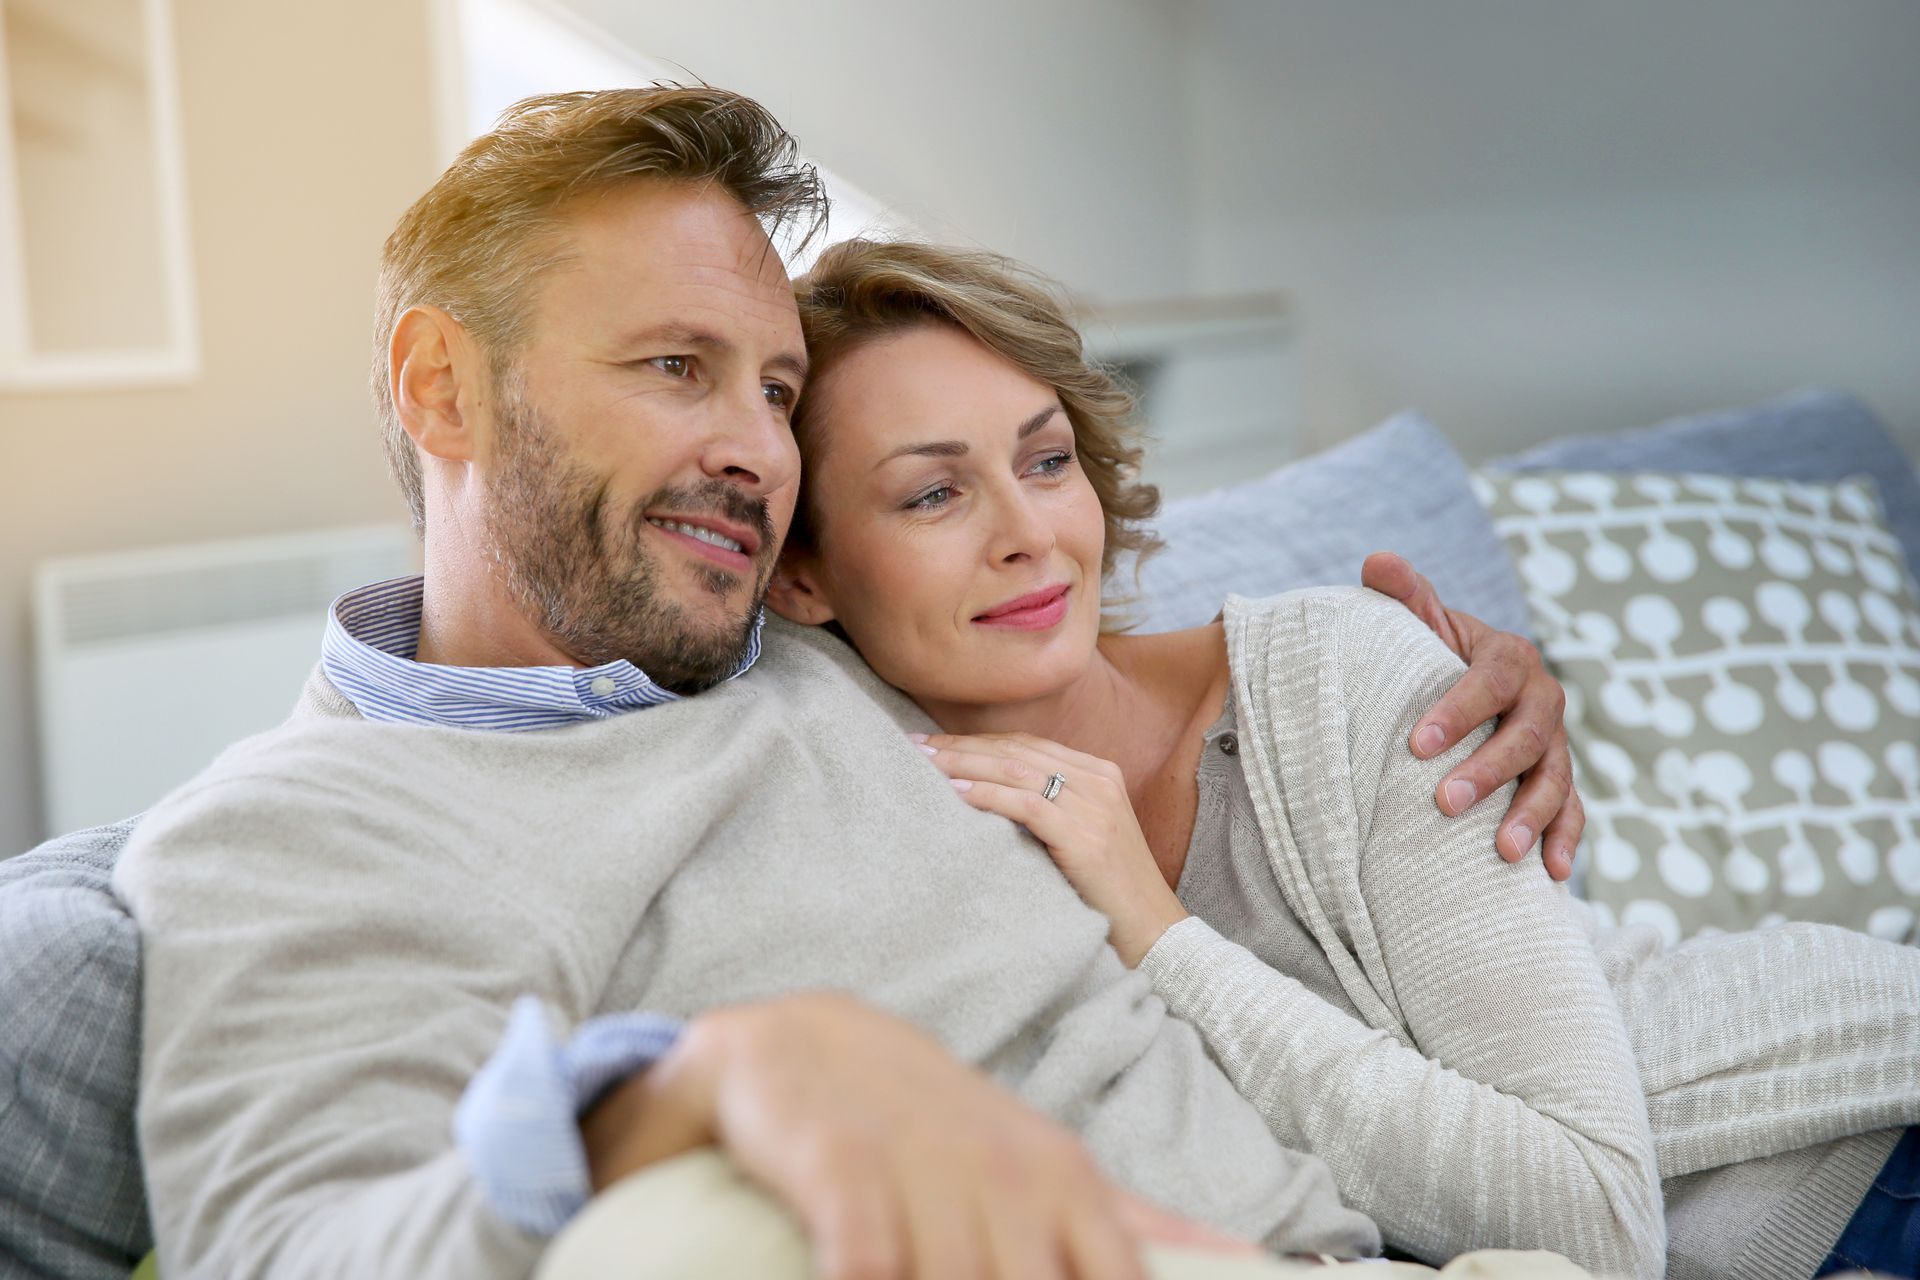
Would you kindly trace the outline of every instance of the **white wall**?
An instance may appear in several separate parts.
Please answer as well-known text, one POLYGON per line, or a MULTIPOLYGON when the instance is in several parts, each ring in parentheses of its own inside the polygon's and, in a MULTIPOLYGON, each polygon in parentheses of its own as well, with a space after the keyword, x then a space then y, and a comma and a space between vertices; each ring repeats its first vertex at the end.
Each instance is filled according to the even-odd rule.
MULTIPOLYGON (((1920 454, 1920 5, 1904 0, 1609 0, 1602 4, 1469 0, 1427 5, 1355 0, 982 0, 969 6, 826 0, 801 8, 768 0, 568 0, 638 50, 764 99, 819 159, 928 227, 1015 254, 1099 299, 1280 287, 1296 300, 1310 447, 1355 432, 1404 404, 1424 407, 1474 455, 1573 429, 1607 428, 1817 380, 1861 391, 1920 454)), ((206 363, 197 383, 169 390, 0 395, 0 851, 39 837, 24 613, 28 566, 44 556, 353 523, 396 516, 363 388, 367 320, 379 242, 436 169, 426 0, 295 6, 176 0, 189 196, 206 363)))
POLYGON ((1423 408, 1473 457, 1569 431, 1620 427, 1703 406, 1744 402, 1808 381, 1860 392, 1920 455, 1920 6, 1905 0, 1609 0, 1597 4, 1456 0, 1443 4, 1357 3, 1353 0, 1191 0, 1185 11, 1194 167, 1195 282, 1203 289, 1286 288, 1296 301, 1309 447, 1348 435, 1407 405, 1423 408))
POLYGON ((636 0, 566 0, 567 6, 650 57, 681 64, 694 77, 759 98, 795 133, 812 156, 934 233, 966 238, 1029 262, 1081 291, 1110 301, 1184 292, 1190 280, 1185 105, 1179 83, 1180 14, 1165 0, 979 0, 967 4, 822 0, 800 6, 774 0, 728 0, 688 5, 636 0))
MULTIPOLYGON (((24 849, 42 837, 27 611, 31 567, 48 557, 405 519, 404 506, 385 472, 366 387, 370 315, 380 246, 400 214, 435 173, 425 0, 341 0, 325 5, 261 5, 249 0, 177 0, 174 6, 189 216, 204 357, 198 378, 180 387, 0 393, 0 857, 24 849)), ((70 233, 84 238, 89 225, 75 220, 70 233)))

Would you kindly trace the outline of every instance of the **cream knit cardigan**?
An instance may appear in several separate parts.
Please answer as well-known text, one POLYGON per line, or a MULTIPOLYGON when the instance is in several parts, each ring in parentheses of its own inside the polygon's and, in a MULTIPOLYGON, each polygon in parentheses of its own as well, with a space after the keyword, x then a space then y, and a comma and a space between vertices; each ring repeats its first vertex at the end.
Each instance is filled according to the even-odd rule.
POLYGON ((1531 859, 1510 866, 1490 853, 1512 786, 1460 820, 1441 816, 1432 799, 1439 781, 1489 730, 1433 761, 1418 761, 1405 746, 1416 719, 1458 678, 1462 664, 1403 607, 1371 592, 1337 587, 1227 604, 1225 619, 1246 775, 1275 877, 1289 905, 1324 951, 1360 1018, 1336 1008, 1194 918, 1169 929, 1140 965, 1175 1013, 1192 1022, 1282 1142, 1325 1158, 1346 1201, 1376 1218, 1390 1241, 1430 1259, 1483 1247, 1551 1248, 1600 1274, 1661 1275, 1666 1259, 1660 1179, 1920 1119, 1920 952, 1829 927, 1800 925, 1698 942, 1664 953, 1649 929, 1606 931, 1531 859))

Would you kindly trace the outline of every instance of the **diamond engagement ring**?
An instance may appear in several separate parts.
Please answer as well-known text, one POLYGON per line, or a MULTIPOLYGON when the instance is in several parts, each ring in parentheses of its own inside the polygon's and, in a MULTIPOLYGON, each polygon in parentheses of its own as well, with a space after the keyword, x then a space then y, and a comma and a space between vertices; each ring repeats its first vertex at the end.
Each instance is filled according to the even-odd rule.
POLYGON ((1055 772, 1048 779, 1042 794, 1042 798, 1047 801, 1054 801, 1067 780, 1064 774, 1055 772))

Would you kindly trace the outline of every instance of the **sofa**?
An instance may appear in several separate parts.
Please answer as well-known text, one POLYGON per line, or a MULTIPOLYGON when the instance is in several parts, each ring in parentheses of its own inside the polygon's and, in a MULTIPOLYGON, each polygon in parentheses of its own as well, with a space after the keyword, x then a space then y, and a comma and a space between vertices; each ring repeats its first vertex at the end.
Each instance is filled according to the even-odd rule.
MULTIPOLYGON (((1168 504, 1157 525, 1166 549, 1119 570, 1112 606, 1146 631, 1207 622, 1228 592, 1255 597, 1301 586, 1353 582, 1368 552, 1397 550, 1428 575, 1447 604, 1539 641, 1551 662, 1564 641, 1568 672, 1599 689, 1570 710, 1584 714, 1656 706, 1674 728, 1668 703, 1633 693, 1632 656, 1592 655, 1591 635, 1609 625, 1566 580, 1566 560, 1624 590, 1628 621, 1662 620, 1678 506, 1647 516, 1640 488, 1685 499, 1700 522, 1725 524, 1716 511, 1772 503, 1806 526, 1799 503, 1819 502, 1860 515, 1849 566, 1891 560, 1903 582, 1871 597, 1913 610, 1912 580, 1920 570, 1920 476, 1870 411, 1846 394, 1810 389, 1754 406, 1610 434, 1563 438, 1471 471, 1437 428, 1407 413, 1333 449, 1242 485, 1168 504), (1630 548, 1600 528, 1594 494, 1607 494, 1607 517, 1646 534, 1630 548), (1654 589, 1621 588, 1621 562, 1652 567, 1654 589), (1715 477, 1692 488, 1640 475, 1715 477), (1556 512, 1558 502, 1585 504, 1571 517, 1556 512), (1580 545, 1555 547, 1566 526, 1580 545), (1728 489, 1730 477, 1761 487, 1728 489)), ((84 1280, 124 1276, 152 1248, 133 1130, 139 1022, 138 934, 109 888, 112 868, 133 820, 63 837, 0 863, 0 1254, 8 1275, 84 1280)), ((1803 886, 1783 852, 1755 893, 1751 868, 1700 888, 1691 828, 1654 848, 1596 853, 1593 827, 1578 862, 1664 877, 1684 890, 1676 900, 1714 910, 1812 902, 1782 889, 1803 886)), ((1859 628, 1892 620, 1874 659, 1889 670, 1881 690, 1900 690, 1909 646, 1912 672, 1920 675, 1920 623, 1873 603, 1852 615, 1859 628)), ((1717 749, 1679 769, 1669 744, 1641 771, 1658 786, 1738 777, 1717 749)), ((1878 911, 1910 911, 1901 881, 1859 881, 1857 846, 1841 843, 1830 878, 1866 893, 1878 911)), ((1570 715, 1585 790, 1618 783, 1624 746, 1588 752, 1570 715)), ((1801 626, 1808 654, 1824 641, 1807 628, 1850 615, 1808 585, 1820 617, 1801 626)), ((1752 708, 1721 672, 1702 696, 1752 717, 1752 708)), ((1591 894, 1646 891, 1639 880, 1586 871, 1591 894)), ((1599 838, 1624 844, 1633 787, 1599 838)), ((1903 782, 1901 741, 1893 741, 1874 777, 1903 782)), ((1843 744, 1807 757, 1810 771, 1850 761, 1843 744)), ((1874 730, 1904 733, 1892 692, 1874 730)), ((1700 608, 1709 619, 1730 617, 1724 590, 1700 608)), ((1718 812, 1689 793, 1686 814, 1712 822, 1718 812)), ((1679 925, 1648 909, 1643 922, 1672 933, 1679 925)), ((1830 696, 1836 708, 1856 715, 1858 698, 1830 696)), ((1898 797, 1867 797, 1899 818, 1898 797)), ((1727 926, 1724 912, 1687 932, 1727 926)), ((1920 779, 1913 780, 1912 811, 1920 814, 1920 779)), ((1765 863, 1750 838, 1739 849, 1765 863)), ((1793 670, 1792 654, 1765 659, 1793 670)))

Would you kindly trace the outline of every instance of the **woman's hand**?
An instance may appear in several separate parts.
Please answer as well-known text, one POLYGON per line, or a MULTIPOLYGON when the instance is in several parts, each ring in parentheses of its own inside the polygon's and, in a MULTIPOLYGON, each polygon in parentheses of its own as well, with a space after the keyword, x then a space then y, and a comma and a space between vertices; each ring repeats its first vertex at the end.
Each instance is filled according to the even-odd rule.
POLYGON ((970 805, 1020 823, 1044 844, 1058 867, 1088 904, 1109 917, 1111 943, 1128 967, 1136 966, 1168 927, 1188 917, 1155 860, 1134 813, 1119 767, 1027 733, 971 735, 913 735, 970 805), (1043 798, 1050 778, 1057 773, 1065 779, 1052 800, 1043 798))

